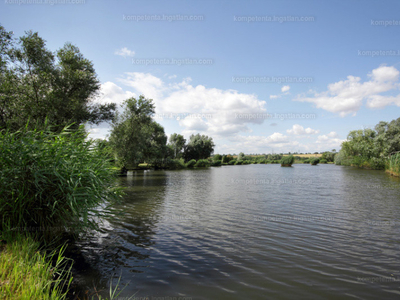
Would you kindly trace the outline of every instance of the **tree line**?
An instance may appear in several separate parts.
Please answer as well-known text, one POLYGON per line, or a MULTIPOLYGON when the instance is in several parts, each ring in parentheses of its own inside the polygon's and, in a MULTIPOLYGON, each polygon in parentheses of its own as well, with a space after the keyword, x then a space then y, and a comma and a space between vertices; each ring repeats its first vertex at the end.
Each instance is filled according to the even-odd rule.
POLYGON ((346 141, 342 143, 341 149, 335 157, 335 163, 339 165, 355 166, 364 168, 375 169, 384 169, 389 167, 389 162, 393 156, 400 151, 400 118, 387 122, 381 121, 373 129, 369 128, 351 131, 348 135, 346 141))
POLYGON ((136 166, 140 163, 145 162, 159 168, 169 167, 173 159, 182 159, 186 162, 193 160, 205 159, 213 153, 215 146, 211 137, 199 134, 190 136, 187 142, 182 135, 176 134, 171 135, 169 142, 163 127, 152 119, 155 109, 153 101, 142 96, 128 99, 123 103, 123 112, 119 114, 116 103, 99 104, 94 101, 100 94, 100 83, 92 62, 83 56, 78 47, 67 42, 60 50, 53 52, 46 48, 46 41, 35 32, 29 31, 17 39, 13 38, 13 34, 0 25, 0 129, 16 132, 22 128, 36 130, 51 127, 52 132, 61 132, 66 126, 71 130, 78 130, 82 124, 98 124, 102 122, 110 122, 112 126, 109 142, 97 140, 96 144, 108 149, 108 157, 123 169, 136 166))

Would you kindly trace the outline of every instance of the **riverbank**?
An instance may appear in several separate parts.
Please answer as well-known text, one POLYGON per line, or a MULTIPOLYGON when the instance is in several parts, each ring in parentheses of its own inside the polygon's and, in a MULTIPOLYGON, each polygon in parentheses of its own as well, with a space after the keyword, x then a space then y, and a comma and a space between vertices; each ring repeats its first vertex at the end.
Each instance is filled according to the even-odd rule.
POLYGON ((57 300, 66 298, 67 292, 72 279, 69 266, 67 266, 72 264, 63 256, 64 246, 47 254, 40 246, 40 243, 31 238, 20 235, 15 235, 9 238, 2 236, 0 251, 0 299, 48 299, 57 300))

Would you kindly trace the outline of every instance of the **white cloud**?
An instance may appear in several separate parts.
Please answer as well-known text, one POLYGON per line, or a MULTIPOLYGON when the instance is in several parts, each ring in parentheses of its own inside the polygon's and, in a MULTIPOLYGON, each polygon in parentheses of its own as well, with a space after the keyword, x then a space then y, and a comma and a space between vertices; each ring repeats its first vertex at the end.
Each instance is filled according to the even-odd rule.
POLYGON ((131 50, 130 50, 126 47, 124 47, 120 49, 115 51, 114 54, 117 55, 125 57, 123 58, 129 57, 133 57, 135 54, 135 52, 131 50))
POLYGON ((184 127, 184 133, 188 134, 195 130, 214 136, 219 135, 232 135, 241 132, 249 132, 248 124, 259 124, 263 123, 264 117, 253 117, 258 114, 266 113, 265 102, 258 99, 256 95, 240 93, 235 90, 223 90, 215 88, 208 88, 202 85, 195 86, 190 84, 191 78, 185 78, 180 82, 170 83, 166 83, 161 79, 148 73, 135 73, 126 73, 124 77, 119 79, 120 82, 134 89, 137 94, 142 94, 154 100, 157 114, 171 114, 175 116, 182 116, 179 121, 180 126, 184 127))
POLYGON ((331 138, 335 138, 339 136, 338 135, 336 132, 332 131, 333 132, 330 132, 327 136, 331 138))
POLYGON ((368 100, 367 105, 370 107, 383 107, 393 103, 397 105, 399 104, 398 97, 385 97, 378 94, 399 88, 398 78, 399 80, 399 72, 395 67, 381 66, 369 73, 370 80, 362 83, 360 77, 348 76, 346 80, 333 83, 328 85, 328 90, 321 93, 313 92, 315 97, 300 97, 293 100, 297 101, 314 103, 317 107, 334 113, 338 113, 342 117, 348 114, 352 114, 355 115, 362 105, 364 100, 368 100))
POLYGON ((237 135, 229 139, 233 142, 234 146, 230 147, 226 144, 217 149, 222 153, 233 153, 237 152, 252 153, 269 153, 273 151, 278 153, 281 152, 293 151, 295 149, 299 146, 299 141, 291 141, 287 136, 282 134, 283 133, 275 132, 268 136, 249 136, 237 135))
POLYGON ((338 149, 340 148, 343 141, 346 141, 341 139, 340 139, 337 133, 333 131, 330 133, 318 136, 316 141, 313 143, 304 146, 309 150, 306 151, 312 151, 310 152, 319 151, 317 152, 325 151, 329 151, 333 149, 338 149))
POLYGON ((298 124, 296 124, 292 126, 292 129, 288 129, 287 132, 287 133, 297 135, 315 134, 317 134, 321 131, 317 130, 315 130, 309 127, 305 129, 304 128, 304 127, 298 124))
POLYGON ((277 99, 282 97, 282 96, 290 94, 289 92, 290 88, 290 86, 288 85, 286 86, 284 86, 281 88, 282 94, 274 95, 270 95, 270 99, 277 99))
POLYGON ((371 96, 369 100, 367 102, 367 106, 370 108, 382 108, 389 105, 393 105, 400 106, 400 94, 396 96, 389 96, 375 95, 371 96))
POLYGON ((100 93, 100 97, 94 101, 97 103, 104 104, 109 103, 113 103, 122 104, 123 101, 131 97, 135 97, 137 95, 134 93, 129 91, 125 91, 120 87, 114 83, 109 81, 102 84, 101 83, 100 93))

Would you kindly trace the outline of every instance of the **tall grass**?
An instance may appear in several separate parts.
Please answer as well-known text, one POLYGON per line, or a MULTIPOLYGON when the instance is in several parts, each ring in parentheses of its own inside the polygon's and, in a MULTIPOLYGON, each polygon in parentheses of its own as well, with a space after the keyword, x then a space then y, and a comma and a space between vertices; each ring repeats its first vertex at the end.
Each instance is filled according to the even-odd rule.
POLYGON ((71 265, 63 256, 64 247, 47 255, 38 251, 40 244, 31 238, 20 235, 17 238, 0 248, 0 299, 65 299, 68 288, 71 282, 70 271, 71 265))
POLYGON ((74 131, 64 128, 60 134, 53 133, 48 126, 45 130, 23 130, 16 132, 4 131, 0 132, 0 217, 0 231, 10 230, 28 233, 45 242, 49 242, 59 237, 64 231, 76 234, 88 228, 96 228, 95 218, 104 214, 107 210, 100 212, 97 208, 108 199, 118 199, 121 191, 114 187, 114 177, 109 160, 105 159, 105 155, 99 147, 95 147, 94 142, 86 139, 86 134, 82 127, 74 131))
POLYGON ((400 176, 400 152, 399 152, 390 156, 388 160, 387 167, 386 171, 390 173, 391 175, 396 176, 400 176))

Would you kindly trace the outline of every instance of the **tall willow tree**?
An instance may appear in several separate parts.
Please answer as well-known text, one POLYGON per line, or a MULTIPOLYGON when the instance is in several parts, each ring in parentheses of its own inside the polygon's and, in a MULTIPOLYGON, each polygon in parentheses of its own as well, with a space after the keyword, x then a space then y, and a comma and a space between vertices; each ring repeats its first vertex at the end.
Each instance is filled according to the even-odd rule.
POLYGON ((157 166, 162 164, 167 154, 167 145, 166 147, 167 138, 164 132, 164 128, 156 122, 152 120, 151 116, 155 113, 155 107, 151 99, 147 99, 142 95, 137 99, 133 97, 125 100, 122 106, 124 111, 121 114, 117 113, 113 121, 111 134, 109 140, 112 148, 116 156, 117 162, 122 169, 131 167, 135 167, 141 162, 148 162, 157 166))
POLYGON ((54 53, 46 48, 46 41, 39 36, 37 32, 28 32, 17 40, 12 39, 12 33, 6 31, 1 25, 0 27, 0 128, 7 128, 13 130, 17 130, 25 126, 29 120, 30 126, 35 127, 44 124, 46 117, 55 130, 59 131, 67 125, 73 123, 77 129, 79 125, 87 122, 97 124, 103 121, 108 121, 113 118, 116 105, 111 103, 103 105, 93 103, 100 89, 100 84, 92 62, 85 58, 77 47, 69 43, 54 53))

